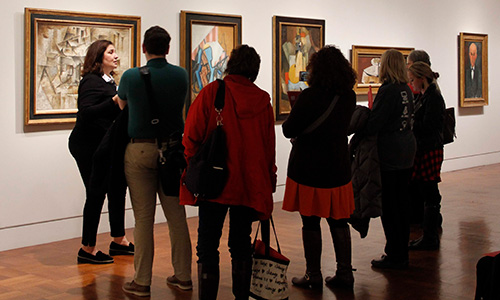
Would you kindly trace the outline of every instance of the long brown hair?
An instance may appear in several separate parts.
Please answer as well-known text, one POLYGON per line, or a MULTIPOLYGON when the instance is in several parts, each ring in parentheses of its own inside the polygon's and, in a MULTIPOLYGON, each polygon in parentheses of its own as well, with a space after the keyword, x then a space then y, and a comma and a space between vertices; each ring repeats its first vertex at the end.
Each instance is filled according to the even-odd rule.
POLYGON ((379 77, 382 82, 386 82, 398 84, 399 83, 408 83, 408 78, 406 65, 404 57, 402 53, 397 50, 393 49, 389 49, 382 54, 381 63, 379 77))
MULTIPOLYGON (((108 46, 114 44, 108 40, 97 40, 91 44, 88 48, 85 58, 83 66, 82 75, 83 76, 87 74, 92 73, 99 75, 103 75, 102 67, 103 57, 106 50, 108 46)), ((110 73, 113 75, 113 72, 110 73)))

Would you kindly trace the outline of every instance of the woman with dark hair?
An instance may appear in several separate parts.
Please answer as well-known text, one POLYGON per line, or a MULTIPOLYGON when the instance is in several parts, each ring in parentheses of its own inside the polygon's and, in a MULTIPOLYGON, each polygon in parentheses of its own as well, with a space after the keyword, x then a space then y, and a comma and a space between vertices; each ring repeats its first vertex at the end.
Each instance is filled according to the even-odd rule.
POLYGON ((386 239, 385 254, 379 259, 371 261, 372 267, 379 268, 403 269, 408 267, 408 244, 410 227, 409 220, 409 194, 408 187, 411 175, 416 146, 415 138, 412 131, 413 117, 413 95, 409 86, 405 59, 399 51, 391 49, 383 53, 381 60, 380 81, 383 83, 378 92, 364 132, 365 135, 377 135, 377 147, 381 172, 382 192, 382 223, 386 239))
MULTIPOLYGON (((229 177, 222 194, 215 199, 201 199, 189 192, 184 184, 180 187, 180 203, 199 206, 199 220, 197 250, 198 266, 199 299, 217 299, 219 280, 219 245, 225 218, 229 212, 229 231, 228 244, 232 262, 232 290, 236 299, 248 299, 249 295, 252 260, 252 251, 251 240, 252 222, 258 219, 266 220, 270 217, 273 207, 273 194, 276 186, 275 143, 274 118, 269 95, 254 84, 260 69, 260 58, 255 50, 247 45, 241 45, 232 51, 228 62, 224 80, 225 92, 225 104, 221 113, 222 121, 227 141, 227 166, 229 177)), ((214 104, 220 84, 214 81, 202 89, 190 107, 186 121, 183 140, 186 159, 190 160, 217 125, 217 115, 214 104)))
POLYGON ((134 245, 125 238, 124 221, 126 185, 121 185, 118 189, 103 190, 91 183, 95 177, 106 178, 100 174, 96 174, 97 170, 103 171, 95 165, 94 155, 107 131, 121 111, 114 99, 116 92, 116 85, 112 77, 113 71, 118 65, 118 57, 113 44, 106 40, 97 40, 89 46, 85 59, 78 91, 78 110, 76 124, 69 138, 69 149, 77 164, 86 190, 86 199, 83 214, 82 246, 78 253, 78 262, 82 263, 99 264, 113 263, 113 258, 96 249, 96 239, 101 212, 106 192, 108 193, 108 204, 112 241, 110 245, 110 255, 134 254, 134 245))
POLYGON ((310 87, 301 93, 289 116, 282 126, 284 136, 292 139, 293 146, 289 158, 283 209, 289 211, 298 211, 302 219, 302 238, 306 263, 306 274, 302 277, 294 277, 291 282, 298 287, 321 289, 323 285, 321 269, 322 237, 320 223, 322 217, 327 219, 336 253, 337 269, 335 276, 327 277, 325 281, 328 286, 352 289, 354 282, 351 263, 351 241, 350 230, 347 221, 354 209, 354 204, 347 136, 347 131, 356 103, 356 96, 352 88, 357 78, 354 71, 339 49, 333 46, 326 46, 312 56, 307 67, 309 74, 308 83, 310 87), (323 121, 312 130, 310 126, 323 117, 323 121), (332 110, 325 114, 334 101, 336 102, 332 110))
POLYGON ((414 90, 419 93, 418 97, 415 104, 415 121, 413 130, 417 143, 417 150, 415 158, 412 182, 424 204, 423 225, 423 235, 418 239, 410 242, 409 247, 410 250, 437 250, 440 244, 439 235, 439 228, 442 222, 442 217, 440 211, 441 196, 438 188, 438 184, 441 180, 440 175, 441 167, 443 160, 443 130, 445 103, 436 83, 436 73, 434 73, 429 65, 424 62, 415 62, 409 68, 408 72, 409 78, 414 90))

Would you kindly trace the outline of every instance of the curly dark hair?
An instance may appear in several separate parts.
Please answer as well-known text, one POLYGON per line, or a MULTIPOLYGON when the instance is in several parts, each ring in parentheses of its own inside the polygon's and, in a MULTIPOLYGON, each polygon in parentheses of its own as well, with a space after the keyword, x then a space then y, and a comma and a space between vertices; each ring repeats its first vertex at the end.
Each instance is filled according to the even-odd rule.
MULTIPOLYGON (((97 40, 88 47, 86 55, 84 61, 82 72, 82 76, 87 74, 92 73, 99 75, 103 75, 102 64, 104 53, 108 47, 108 46, 114 44, 108 40, 97 40)), ((113 75, 113 72, 110 74, 113 75)))
POLYGON ((227 66, 225 73, 231 75, 241 75, 247 78, 252 82, 256 81, 259 71, 261 62, 260 57, 254 48, 244 44, 239 46, 232 50, 227 66))
POLYGON ((308 84, 311 86, 319 86, 340 93, 346 92, 352 89, 356 81, 357 76, 350 64, 339 49, 332 45, 327 45, 311 56, 307 69, 309 73, 308 84))

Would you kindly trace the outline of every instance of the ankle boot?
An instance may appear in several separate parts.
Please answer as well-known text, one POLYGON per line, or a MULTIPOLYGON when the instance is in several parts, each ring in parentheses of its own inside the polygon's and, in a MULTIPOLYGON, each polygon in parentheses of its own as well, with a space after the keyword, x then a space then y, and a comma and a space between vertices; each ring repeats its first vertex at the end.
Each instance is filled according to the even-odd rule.
POLYGON ((321 231, 302 230, 302 236, 304 251, 306 262, 306 274, 302 277, 296 277, 292 278, 292 284, 303 288, 318 289, 322 289, 323 281, 321 270, 321 262, 322 244, 321 231))
POLYGON ((218 264, 210 264, 198 263, 198 286, 199 284, 198 290, 199 300, 215 300, 217 299, 219 280, 220 273, 218 264))
POLYGON ((416 240, 410 241, 409 246, 409 250, 438 250, 440 245, 439 234, 440 223, 442 222, 442 217, 440 213, 440 208, 437 206, 430 206, 425 208, 424 214, 423 231, 423 236, 416 240))
POLYGON ((252 265, 252 261, 239 260, 233 259, 232 262, 232 290, 234 297, 235 295, 235 300, 248 300, 249 298, 250 283, 251 279, 252 265))
POLYGON ((325 279, 325 282, 328 286, 342 288, 352 290, 354 285, 354 280, 351 261, 352 261, 352 251, 351 242, 350 229, 347 225, 347 227, 336 227, 330 228, 331 233, 334 246, 337 264, 337 268, 335 276, 330 276, 325 279))

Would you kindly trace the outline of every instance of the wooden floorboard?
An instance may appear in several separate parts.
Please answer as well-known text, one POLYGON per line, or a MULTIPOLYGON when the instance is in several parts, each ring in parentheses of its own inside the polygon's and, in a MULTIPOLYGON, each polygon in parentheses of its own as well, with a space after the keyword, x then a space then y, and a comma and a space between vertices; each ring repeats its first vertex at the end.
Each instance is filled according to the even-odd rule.
MULTIPOLYGON (((410 257, 410 269, 402 271, 379 271, 370 267, 370 261, 383 253, 384 237, 379 218, 371 220, 369 233, 365 239, 361 239, 356 231, 352 230, 353 242, 353 266, 356 270, 354 292, 332 290, 326 287, 320 292, 307 291, 290 286, 290 299, 354 299, 358 300, 425 299, 439 300, 446 299, 473 299, 475 287, 475 267, 478 259, 486 252, 500 250, 499 202, 500 188, 500 164, 444 173, 440 189, 443 197, 442 208, 444 219, 440 250, 431 252, 411 252, 410 257)), ((0 300, 31 299, 109 299, 113 300, 137 299, 123 294, 121 286, 133 276, 133 257, 121 256, 115 257, 115 264, 97 266, 75 263, 80 239, 71 239, 42 245, 0 252, 0 300)), ((156 249, 151 299, 197 299, 196 258, 193 254, 193 279, 196 288, 191 292, 183 292, 165 285, 165 278, 172 274, 167 224, 158 224, 155 228, 156 249)), ((276 203, 274 217, 283 253, 291 259, 288 274, 289 283, 292 277, 302 275, 305 268, 300 231, 301 226, 299 214, 281 211, 281 203, 276 203)), ((231 288, 230 261, 227 249, 227 225, 221 246, 221 283, 219 289, 219 299, 232 299, 231 288)), ((335 272, 335 258, 326 222, 322 221, 323 239, 322 271, 325 277, 335 272)), ((196 239, 197 218, 190 218, 188 222, 194 251, 196 239)), ((106 251, 110 240, 107 234, 99 234, 97 246, 106 251)), ((412 233, 412 237, 418 236, 418 230, 412 233)), ((132 230, 128 230, 127 235, 132 237, 132 230)))

